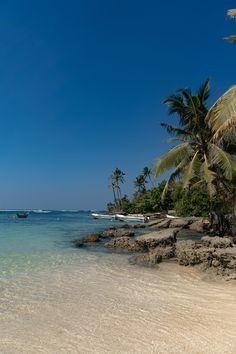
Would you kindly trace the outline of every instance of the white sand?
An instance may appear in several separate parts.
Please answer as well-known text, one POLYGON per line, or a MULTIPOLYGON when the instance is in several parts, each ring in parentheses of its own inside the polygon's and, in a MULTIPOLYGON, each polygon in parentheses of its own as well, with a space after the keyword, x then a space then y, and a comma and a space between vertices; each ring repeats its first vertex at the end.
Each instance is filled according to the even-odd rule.
POLYGON ((203 281, 200 274, 193 270, 172 264, 162 264, 157 270, 128 265, 127 256, 113 255, 83 255, 80 262, 61 266, 51 272, 42 271, 33 277, 24 277, 7 284, 0 283, 0 353, 8 354, 17 353, 48 353, 53 354, 86 353, 140 353, 144 354, 155 353, 189 353, 203 354, 212 353, 236 353, 236 283, 215 282, 203 281))

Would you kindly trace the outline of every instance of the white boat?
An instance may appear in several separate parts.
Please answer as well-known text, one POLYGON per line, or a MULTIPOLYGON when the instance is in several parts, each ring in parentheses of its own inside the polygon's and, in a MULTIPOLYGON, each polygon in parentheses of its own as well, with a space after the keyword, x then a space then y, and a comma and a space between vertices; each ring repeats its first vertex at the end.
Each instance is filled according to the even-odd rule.
POLYGON ((172 215, 166 214, 166 218, 173 219, 177 219, 178 217, 172 215))
POLYGON ((121 221, 128 222, 135 222, 144 223, 146 221, 146 217, 145 217, 142 215, 128 215, 116 214, 116 219, 121 221))
POLYGON ((111 220, 116 219, 116 215, 103 214, 93 213, 91 214, 94 219, 106 219, 111 220))

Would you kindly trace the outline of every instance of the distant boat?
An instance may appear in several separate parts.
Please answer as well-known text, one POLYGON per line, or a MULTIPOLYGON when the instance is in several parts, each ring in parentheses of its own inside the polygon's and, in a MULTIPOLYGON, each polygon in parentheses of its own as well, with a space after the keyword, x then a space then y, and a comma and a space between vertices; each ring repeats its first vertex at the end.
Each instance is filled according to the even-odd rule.
POLYGON ((147 217, 146 217, 142 215, 128 215, 116 214, 115 216, 117 220, 123 221, 126 222, 136 222, 143 223, 147 221, 147 217))
POLYGON ((116 220, 116 215, 103 214, 93 213, 91 214, 94 219, 105 219, 112 220, 116 220))
POLYGON ((20 218, 27 218, 29 215, 29 213, 23 212, 21 213, 17 213, 17 217, 20 218))

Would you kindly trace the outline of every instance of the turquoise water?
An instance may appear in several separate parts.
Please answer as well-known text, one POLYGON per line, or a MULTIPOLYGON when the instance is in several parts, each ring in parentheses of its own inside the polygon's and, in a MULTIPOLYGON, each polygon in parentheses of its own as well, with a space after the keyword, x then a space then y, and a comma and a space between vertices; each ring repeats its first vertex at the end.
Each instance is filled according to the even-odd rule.
MULTIPOLYGON (((0 212, 0 279, 13 277, 21 273, 34 271, 43 267, 53 267, 64 262, 68 262, 72 259, 78 256, 78 251, 72 247, 71 240, 82 237, 86 233, 102 230, 105 227, 111 226, 112 222, 104 220, 94 220, 89 212, 53 211, 46 213, 35 212, 31 211, 27 219, 20 219, 16 217, 16 212, 0 212)), ((84 254, 81 251, 80 256, 84 254)))

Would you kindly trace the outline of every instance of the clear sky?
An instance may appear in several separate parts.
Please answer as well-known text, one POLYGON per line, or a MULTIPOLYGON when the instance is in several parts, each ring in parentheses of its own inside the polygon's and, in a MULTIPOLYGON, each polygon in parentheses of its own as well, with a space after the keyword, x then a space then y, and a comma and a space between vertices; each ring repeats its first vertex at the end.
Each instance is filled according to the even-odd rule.
POLYGON ((163 99, 178 88, 189 86, 196 89, 208 76, 212 78, 212 102, 231 85, 236 83, 235 67, 236 57, 236 47, 222 40, 227 35, 236 33, 236 22, 226 19, 226 9, 236 7, 235 1, 142 0, 49 0, 31 1, 5 0, 0 3, 0 115, 1 119, 0 140, 0 208, 65 208, 74 209, 103 208, 112 197, 107 178, 117 166, 126 173, 127 182, 124 191, 131 193, 133 179, 145 165, 151 166, 157 157, 164 153, 169 147, 165 142, 166 134, 160 126, 161 121, 168 119, 166 109, 162 104, 163 99))

